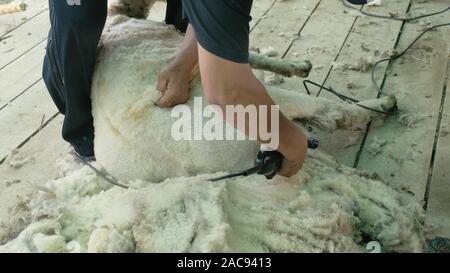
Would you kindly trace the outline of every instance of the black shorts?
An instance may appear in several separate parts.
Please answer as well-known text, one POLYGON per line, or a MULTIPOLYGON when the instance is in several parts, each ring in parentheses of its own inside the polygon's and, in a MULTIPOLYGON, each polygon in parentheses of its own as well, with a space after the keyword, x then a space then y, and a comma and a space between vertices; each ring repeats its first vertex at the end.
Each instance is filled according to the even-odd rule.
POLYGON ((227 60, 239 63, 248 63, 249 55, 249 39, 250 29, 249 24, 252 19, 250 15, 253 0, 183 0, 183 9, 185 17, 193 27, 197 39, 201 46, 211 53, 227 60))

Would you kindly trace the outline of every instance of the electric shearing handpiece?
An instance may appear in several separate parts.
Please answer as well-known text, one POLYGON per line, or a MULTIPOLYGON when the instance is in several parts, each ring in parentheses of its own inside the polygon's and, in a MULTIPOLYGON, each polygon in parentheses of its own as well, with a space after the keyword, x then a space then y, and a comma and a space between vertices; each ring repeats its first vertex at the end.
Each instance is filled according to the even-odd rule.
MULTIPOLYGON (((241 172, 227 175, 209 180, 210 181, 218 181, 241 176, 247 176, 255 174, 263 175, 269 180, 273 178, 279 172, 281 168, 283 163, 284 157, 281 153, 275 150, 267 150, 263 151, 259 151, 255 162, 255 166, 251 168, 241 172)), ((319 146, 319 141, 313 138, 308 138, 308 147, 311 149, 317 149, 319 146)))

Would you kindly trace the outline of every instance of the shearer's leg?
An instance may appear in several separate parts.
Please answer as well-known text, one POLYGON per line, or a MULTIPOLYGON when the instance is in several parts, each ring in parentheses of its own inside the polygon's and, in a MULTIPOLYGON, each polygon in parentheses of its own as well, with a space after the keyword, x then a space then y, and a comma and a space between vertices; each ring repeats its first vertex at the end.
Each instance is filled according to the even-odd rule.
POLYGON ((97 46, 106 20, 107 8, 107 0, 83 1, 71 1, 49 0, 51 27, 48 39, 47 52, 44 60, 43 77, 51 96, 59 110, 65 117, 62 132, 63 138, 73 145, 76 152, 83 156, 88 157, 94 155, 93 144, 94 135, 93 120, 91 112, 91 81, 94 70, 97 46))
POLYGON ((183 18, 182 4, 182 0, 167 0, 167 5, 165 21, 168 24, 173 24, 180 31, 184 33, 186 32, 188 24, 183 18))
POLYGON ((382 98, 359 102, 359 104, 366 107, 377 110, 378 111, 372 111, 357 105, 330 99, 312 96, 271 86, 267 87, 269 93, 284 114, 291 120, 303 120, 311 123, 328 130, 346 129, 351 130, 364 129, 368 123, 374 119, 387 116, 379 112, 394 112, 397 106, 397 102, 395 96, 387 96, 382 98))

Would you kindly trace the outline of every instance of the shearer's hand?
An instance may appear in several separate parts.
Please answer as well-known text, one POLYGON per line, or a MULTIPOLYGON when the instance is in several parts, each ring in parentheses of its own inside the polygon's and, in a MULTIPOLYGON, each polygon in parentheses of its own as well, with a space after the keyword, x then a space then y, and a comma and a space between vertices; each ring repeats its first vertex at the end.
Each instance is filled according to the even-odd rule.
POLYGON ((172 107, 172 106, 185 103, 189 98, 189 87, 190 83, 195 76, 197 70, 196 66, 198 62, 197 41, 192 26, 189 24, 183 41, 178 50, 177 56, 175 58, 159 75, 156 89, 161 92, 164 93, 157 103, 158 106, 163 107, 172 107))
POLYGON ((285 157, 281 169, 278 174, 285 177, 290 177, 294 175, 302 169, 307 153, 308 147, 308 143, 306 137, 300 129, 296 128, 290 131, 287 138, 281 144, 280 148, 282 153, 285 157), (285 149, 281 148, 284 143, 285 149))
POLYGON ((163 93, 163 96, 158 100, 157 104, 159 107, 166 108, 185 103, 189 98, 189 87, 191 79, 191 75, 189 71, 184 70, 175 65, 171 64, 163 70, 159 75, 157 85, 157 90, 163 93))

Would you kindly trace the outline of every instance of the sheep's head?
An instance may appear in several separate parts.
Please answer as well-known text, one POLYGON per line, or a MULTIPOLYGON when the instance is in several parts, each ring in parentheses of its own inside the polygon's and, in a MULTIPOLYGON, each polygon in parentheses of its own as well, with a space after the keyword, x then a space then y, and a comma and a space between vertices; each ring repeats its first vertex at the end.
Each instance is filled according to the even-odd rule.
POLYGON ((135 18, 139 18, 143 19, 148 17, 149 12, 151 8, 156 1, 157 0, 117 0, 110 5, 109 10, 109 14, 112 15, 120 14, 135 18))

